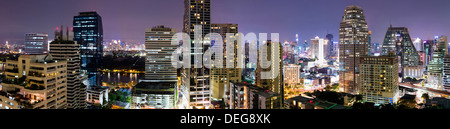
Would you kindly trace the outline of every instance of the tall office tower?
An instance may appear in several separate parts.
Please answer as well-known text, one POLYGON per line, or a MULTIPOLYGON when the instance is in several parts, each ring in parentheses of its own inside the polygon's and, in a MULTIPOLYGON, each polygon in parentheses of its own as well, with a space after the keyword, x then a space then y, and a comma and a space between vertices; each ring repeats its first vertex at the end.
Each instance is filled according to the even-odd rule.
MULTIPOLYGON (((241 68, 237 68, 237 62, 238 58, 237 53, 239 49, 238 48, 237 41, 231 42, 226 41, 227 33, 236 34, 238 33, 238 25, 236 24, 212 24, 211 27, 211 32, 213 33, 217 33, 221 35, 223 40, 223 68, 212 68, 211 71, 211 75, 212 93, 211 97, 216 100, 220 100, 225 97, 224 95, 226 90, 229 86, 229 82, 241 82, 241 78, 242 70, 241 68), (227 52, 228 51, 233 51, 236 53, 233 58, 227 58, 226 54, 227 52), (227 50, 227 45, 232 45, 234 46, 234 50, 227 50), (227 62, 233 62, 233 64, 232 68, 227 68, 227 62)), ((216 62, 215 58, 212 62, 216 62)))
POLYGON ((325 40, 326 38, 329 42, 328 43, 329 46, 327 47, 330 49, 325 49, 325 51, 329 51, 328 55, 324 55, 327 57, 334 55, 335 55, 335 54, 337 50, 333 49, 336 47, 332 46, 335 44, 333 44, 334 40, 333 41, 334 36, 331 34, 327 34, 325 40))
POLYGON ((210 39, 203 39, 203 37, 211 32, 211 9, 210 0, 185 0, 185 6, 184 25, 183 32, 188 34, 191 39, 191 52, 189 53, 191 56, 191 62, 183 62, 186 63, 191 63, 191 68, 183 68, 181 75, 182 79, 182 87, 181 98, 187 103, 183 103, 184 107, 189 108, 198 108, 209 108, 211 104, 210 103, 210 99, 211 95, 210 90, 210 70, 202 65, 202 53, 206 52, 209 47, 211 43, 210 39), (195 37, 196 25, 201 25, 202 35, 195 37))
POLYGON ((329 50, 329 44, 328 46, 329 41, 325 39, 322 39, 317 36, 315 39, 311 39, 311 48, 312 58, 316 58, 318 59, 317 63, 322 64, 327 62, 325 60, 326 54, 327 56, 330 51, 329 50))
MULTIPOLYGON (((426 62, 424 62, 424 63, 427 67, 432 58, 432 55, 435 49, 435 47, 434 47, 436 44, 435 40, 425 40, 423 45, 424 51, 426 56, 425 57, 426 62)), ((428 70, 428 67, 427 68, 428 70)))
POLYGON ((290 64, 288 65, 284 65, 283 73, 284 85, 284 98, 286 99, 294 97, 300 94, 298 91, 299 91, 299 87, 301 82, 300 74, 301 70, 301 66, 299 65, 294 64, 290 64))
POLYGON ((67 61, 67 109, 86 109, 87 105, 85 100, 86 98, 86 86, 82 82, 88 78, 85 76, 81 76, 80 71, 80 45, 71 38, 70 35, 73 35, 73 32, 66 28, 65 36, 62 26, 61 29, 57 29, 55 33, 55 41, 50 43, 50 53, 53 57, 54 60, 67 61))
POLYGON ((177 33, 177 29, 170 28, 163 26, 156 26, 146 30, 145 36, 146 42, 146 55, 145 80, 157 82, 177 82, 177 74, 176 72, 177 68, 172 66, 172 63, 175 62, 172 58, 172 54, 177 49, 177 45, 173 45, 170 43, 174 40, 173 36, 177 33))
POLYGON ((172 45, 171 42, 175 40, 173 36, 177 33, 177 29, 170 28, 163 26, 157 26, 150 29, 147 29, 145 34, 146 44, 146 53, 145 74, 145 78, 138 83, 133 89, 132 96, 131 109, 173 109, 175 105, 178 80, 177 75, 177 68, 171 64, 177 62, 172 59, 172 55, 175 51, 177 49, 177 45, 172 45))
POLYGON ((333 44, 334 55, 334 59, 337 59, 339 56, 339 41, 332 41, 334 42, 329 42, 333 44))
POLYGON ((277 42, 273 42, 269 40, 268 40, 266 45, 267 47, 267 53, 263 53, 263 55, 259 55, 261 54, 259 51, 261 51, 262 50, 258 50, 258 58, 257 62, 258 66, 256 70, 256 85, 265 89, 267 89, 276 93, 280 94, 284 94, 283 84, 283 67, 282 54, 283 56, 281 43, 277 42), (262 79, 262 72, 269 73, 271 73, 272 78, 274 79, 262 79), (271 47, 274 45, 279 45, 279 53, 280 54, 276 55, 276 47, 271 47), (263 58, 267 58, 267 62, 261 62, 259 58, 261 57, 263 58), (270 63, 270 67, 266 68, 262 68, 261 66, 268 66, 270 63), (279 69, 277 73, 275 69, 279 69))
POLYGON ((357 94, 359 90, 357 86, 357 75, 359 72, 359 57, 366 56, 370 53, 368 51, 369 43, 369 36, 367 23, 365 20, 364 12, 360 7, 356 6, 348 6, 345 10, 345 14, 343 15, 343 19, 340 25, 339 34, 339 59, 340 65, 339 80, 340 91, 353 94, 357 94))
POLYGON ((22 55, 17 59, 6 61, 6 68, 5 79, 2 80, 2 87, 0 93, 0 99, 2 100, 0 103, 4 109, 67 109, 67 61, 58 61, 53 59, 51 55, 22 55))
POLYGON ((372 46, 372 31, 369 31, 368 34, 368 40, 369 48, 368 46, 369 50, 368 48, 369 52, 369 56, 373 56, 375 54, 371 51, 373 51, 373 47, 375 46, 372 46))
POLYGON ((80 12, 78 16, 74 16, 73 25, 74 37, 74 41, 80 44, 81 60, 81 70, 82 74, 88 75, 89 81, 88 87, 94 85, 101 86, 102 74, 97 70, 103 68, 101 62, 103 55, 103 32, 102 19, 100 15, 96 12, 80 12))
POLYGON ((370 56, 379 56, 381 53, 382 48, 380 47, 383 47, 379 44, 381 43, 377 43, 371 42, 371 50, 370 48, 371 52, 372 55, 370 56))
POLYGON ((424 51, 423 44, 423 40, 419 38, 415 38, 411 41, 413 41, 414 47, 415 47, 417 51, 424 51))
POLYGON ((443 86, 444 90, 450 92, 450 55, 447 55, 444 57, 443 74, 444 72, 443 77, 443 86))
POLYGON ((418 66, 419 64, 419 55, 410 37, 408 28, 402 27, 392 27, 392 24, 387 31, 383 44, 383 47, 381 55, 388 55, 388 53, 396 53, 399 59, 400 71, 399 71, 402 75, 402 77, 406 77, 406 75, 404 67, 409 66, 418 66))
POLYGON ((359 76, 360 93, 363 97, 363 101, 372 102, 376 104, 395 104, 398 97, 398 83, 399 85, 398 78, 399 74, 395 71, 398 71, 398 58, 392 54, 392 56, 367 57, 361 57, 360 60, 360 78, 359 76))
POLYGON ((290 43, 286 41, 283 43, 283 60, 285 60, 286 59, 288 54, 290 54, 290 43))
POLYGON ((25 34, 25 53, 28 54, 47 54, 48 52, 48 34, 46 33, 29 33, 25 34))
POLYGON ((428 78, 428 83, 432 88, 439 89, 439 90, 443 89, 442 82, 443 76, 443 72, 444 58, 446 54, 447 56, 448 50, 448 43, 447 36, 439 36, 441 37, 436 37, 436 48, 433 53, 432 59, 429 64, 428 67, 428 75, 427 80, 428 78))

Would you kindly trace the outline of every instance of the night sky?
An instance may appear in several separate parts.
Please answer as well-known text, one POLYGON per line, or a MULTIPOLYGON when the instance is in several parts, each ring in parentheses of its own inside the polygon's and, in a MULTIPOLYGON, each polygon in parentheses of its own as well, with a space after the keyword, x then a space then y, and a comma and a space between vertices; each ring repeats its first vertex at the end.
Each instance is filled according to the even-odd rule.
MULTIPOLYGON (((373 41, 381 43, 390 24, 409 28, 412 37, 419 37, 423 39, 431 39, 436 35, 449 35, 450 29, 450 0, 212 0, 212 23, 230 23, 239 24, 239 31, 245 33, 251 32, 260 33, 280 33, 280 41, 294 41, 296 32, 300 35, 300 41, 309 40, 316 36, 325 37, 327 32, 333 34, 336 41, 338 38, 338 29, 345 7, 351 5, 357 5, 363 8, 370 29, 373 33, 373 41)), ((54 29, 59 25, 72 26, 73 17, 82 11, 96 11, 103 17, 104 35, 104 42, 113 39, 120 39, 125 41, 136 40, 143 42, 145 29, 158 25, 164 25, 182 30, 184 7, 184 0, 2 0, 0 7, 0 45, 6 41, 23 43, 25 32, 44 32, 49 33, 49 39, 54 39, 54 29)))

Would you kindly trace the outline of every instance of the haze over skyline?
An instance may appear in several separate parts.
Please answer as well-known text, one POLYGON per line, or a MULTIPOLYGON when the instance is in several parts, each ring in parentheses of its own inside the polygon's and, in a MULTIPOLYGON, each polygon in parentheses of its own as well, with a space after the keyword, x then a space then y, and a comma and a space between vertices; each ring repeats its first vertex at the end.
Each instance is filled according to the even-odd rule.
MULTIPOLYGON (((261 33, 280 33, 280 41, 294 41, 298 32, 301 41, 309 41, 316 36, 324 38, 327 32, 333 34, 337 42, 339 25, 346 6, 353 5, 360 6, 365 12, 366 20, 371 31, 373 42, 382 43, 390 23, 395 27, 408 27, 412 38, 419 37, 423 39, 430 39, 438 35, 449 35, 450 27, 450 7, 450 1, 446 0, 380 0, 372 1, 350 0, 266 0, 211 0, 212 23, 228 23, 239 24, 239 31, 245 34, 250 32, 261 33)), ((96 11, 103 17, 104 41, 109 41, 113 39, 119 39, 124 41, 137 40, 143 43, 145 29, 160 25, 176 28, 181 32, 183 23, 184 1, 180 0, 166 0, 162 1, 146 0, 50 0, 41 1, 20 0, 13 1, 3 1, 0 8, 0 43, 4 45, 5 41, 23 43, 25 33, 32 32, 42 32, 49 33, 49 39, 54 39, 54 29, 61 25, 72 26, 73 16, 78 15, 78 12, 89 11, 96 11)))

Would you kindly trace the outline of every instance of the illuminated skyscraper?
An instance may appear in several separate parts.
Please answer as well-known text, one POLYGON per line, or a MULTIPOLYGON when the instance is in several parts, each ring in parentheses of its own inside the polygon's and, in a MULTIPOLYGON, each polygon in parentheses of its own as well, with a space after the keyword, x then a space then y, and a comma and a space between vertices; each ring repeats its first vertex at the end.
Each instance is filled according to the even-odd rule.
POLYGON ((388 55, 388 53, 396 53, 396 54, 399 58, 400 71, 398 72, 402 73, 403 78, 404 77, 406 76, 405 69, 404 67, 409 66, 418 66, 419 64, 420 57, 410 37, 408 28, 402 27, 394 27, 390 26, 386 34, 383 44, 382 55, 388 55))
POLYGON ((450 55, 446 55, 444 58, 443 74, 443 86, 444 90, 448 91, 449 93, 450 91, 450 55))
POLYGON ((312 58, 317 58, 317 63, 321 64, 326 63, 325 59, 326 55, 328 55, 330 51, 329 44, 328 46, 329 42, 327 39, 322 39, 318 37, 314 38, 316 39, 311 39, 311 47, 312 58))
POLYGON ((415 38, 414 40, 413 38, 413 43, 415 48, 416 48, 417 51, 424 51, 423 46, 423 40, 419 38, 415 38))
POLYGON ((433 53, 432 59, 430 62, 428 66, 428 75, 427 80, 428 78, 428 84, 432 87, 438 89, 443 89, 443 78, 444 62, 444 58, 446 54, 447 56, 448 50, 448 43, 447 36, 439 36, 441 37, 436 37, 436 48, 433 53))
POLYGON ((340 65, 339 80, 340 91, 353 94, 357 94, 359 90, 357 86, 357 75, 359 72, 359 57, 366 56, 369 54, 369 36, 367 23, 365 20, 364 12, 360 7, 356 6, 349 6, 345 9, 345 13, 342 18, 344 18, 340 24, 339 34, 339 59, 340 65))
MULTIPOLYGON (((260 52, 258 52, 258 58, 257 62, 258 66, 256 70, 256 85, 265 89, 267 89, 276 93, 280 94, 284 94, 283 84, 283 60, 282 62, 283 54, 282 46, 280 42, 273 42, 269 40, 268 40, 266 44, 261 44, 267 46, 267 53, 263 53, 263 55, 262 56, 260 52), (262 74, 263 72, 271 74, 272 78, 273 79, 263 79, 262 74), (266 58, 268 62, 261 62, 259 57, 266 58), (268 64, 270 64, 270 68, 263 68, 260 66, 269 66, 268 64), (276 47, 271 47, 274 45, 278 45, 279 49, 277 50, 276 47), (277 70, 274 69, 278 69, 278 73, 277 70)), ((261 47, 260 50, 258 51, 261 51, 261 47)))
MULTIPOLYGON (((211 32, 211 9, 210 0, 185 0, 185 11, 183 24, 184 24, 183 32, 188 34, 190 36, 191 42, 189 43, 191 47, 191 53, 183 53, 186 54, 190 54, 190 62, 183 62, 186 63, 191 63, 191 68, 183 68, 181 74, 182 79, 181 92, 181 99, 183 99, 183 106, 190 109, 195 108, 210 108, 210 99, 211 95, 210 90, 210 69, 204 67, 203 63, 201 59, 203 53, 211 46, 211 42, 207 39, 203 39, 203 37, 211 32), (195 37, 196 26, 201 24, 201 32, 202 30, 201 36, 195 37)), ((199 31, 200 27, 196 29, 199 31)))
POLYGON ((173 37, 177 32, 177 30, 163 26, 157 26, 150 29, 147 29, 145 34, 146 42, 146 55, 145 80, 157 82, 178 82, 177 75, 177 68, 172 66, 172 62, 174 62, 172 59, 172 53, 177 49, 177 45, 172 45, 171 42, 177 39, 173 39, 173 37))
POLYGON ((377 104, 394 104, 398 98, 398 78, 399 74, 397 73, 398 69, 398 59, 394 56, 381 56, 377 57, 360 57, 360 75, 359 79, 360 93, 363 97, 363 101, 370 102, 377 104))
POLYGON ((87 105, 85 100, 86 98, 86 86, 81 82, 87 79, 87 76, 82 76, 80 72, 80 44, 71 40, 74 38, 70 36, 74 34, 71 30, 70 32, 68 26, 64 35, 63 27, 59 28, 61 29, 56 30, 55 35, 55 41, 50 43, 50 53, 53 57, 54 60, 67 61, 67 109, 86 109, 87 105))
POLYGON ((48 34, 46 33, 29 33, 25 34, 25 50, 26 54, 47 54, 48 52, 48 34))
POLYGON ((142 80, 133 88, 132 92, 131 109, 171 109, 175 108, 175 105, 178 80, 177 75, 177 68, 171 64, 177 62, 172 59, 172 55, 177 48, 177 44, 172 46, 172 41, 177 40, 173 37, 177 32, 177 30, 163 26, 157 26, 150 29, 147 29, 145 34, 146 44, 145 78, 142 80))
POLYGON ((326 57, 336 55, 336 54, 338 50, 334 48, 336 48, 333 43, 334 42, 334 38, 333 40, 334 36, 332 34, 328 34, 327 33, 326 38, 328 41, 328 46, 329 44, 328 49, 329 50, 325 49, 325 51, 329 51, 327 55, 325 55, 326 57))
MULTIPOLYGON (((263 41, 265 42, 260 45, 267 45, 267 50, 265 54, 263 51, 262 56, 260 52, 262 49, 262 46, 258 51, 258 57, 257 64, 258 64, 255 72, 256 80, 256 86, 257 86, 280 95, 284 95, 283 70, 283 47, 280 42, 278 42, 269 40, 267 41, 263 41), (271 79, 263 79, 263 77, 268 77, 264 75, 267 75, 271 76, 271 79), (271 66, 267 68, 262 68, 262 66, 271 66), (260 61, 264 59, 264 58, 268 60, 266 61, 260 61), (278 50, 277 48, 275 45, 278 45, 278 50), (267 74, 262 74, 265 73, 267 74)), ((277 107, 281 107, 281 106, 284 101, 284 97, 280 98, 282 99, 278 99, 274 102, 272 103, 276 103, 277 107)))
POLYGON ((97 70, 102 67, 101 61, 103 56, 103 32, 102 19, 100 15, 96 12, 80 12, 78 16, 74 16, 73 25, 74 37, 74 41, 80 44, 81 60, 81 70, 82 74, 87 74, 89 79, 89 86, 95 85, 100 86, 101 84, 101 73, 97 70))
POLYGON ((299 87, 303 81, 301 81, 305 78, 301 78, 301 66, 299 65, 294 64, 290 64, 288 65, 284 65, 283 73, 284 85, 284 98, 286 99, 297 96, 297 95, 301 93, 297 91, 299 91, 299 87))
MULTIPOLYGON (((234 55, 234 58, 227 58, 226 53, 228 51, 232 52, 233 51, 236 53, 240 50, 237 46, 237 41, 231 42, 226 41, 227 33, 236 34, 238 33, 238 25, 236 24, 212 24, 212 30, 211 28, 212 33, 217 33, 221 35, 223 40, 223 68, 212 68, 211 71, 211 75, 212 93, 211 98, 219 100, 223 98, 227 87, 229 87, 229 82, 241 82, 241 78, 242 70, 241 68, 237 68, 237 54, 234 55), (231 45, 235 46, 234 50, 227 50, 227 45, 231 45), (233 62, 233 68, 227 68, 227 62, 233 62)), ((212 60, 213 62, 217 60, 212 60)))

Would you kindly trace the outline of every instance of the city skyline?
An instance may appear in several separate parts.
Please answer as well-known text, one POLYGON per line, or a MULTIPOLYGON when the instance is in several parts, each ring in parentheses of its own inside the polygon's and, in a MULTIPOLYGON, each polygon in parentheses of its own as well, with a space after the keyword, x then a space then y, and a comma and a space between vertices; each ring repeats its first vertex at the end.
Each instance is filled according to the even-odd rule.
POLYGON ((447 16, 442 14, 449 11, 440 6, 446 2, 439 0, 428 2, 414 2, 402 0, 388 1, 379 0, 384 3, 350 0, 326 1, 319 0, 313 2, 289 0, 271 1, 244 1, 190 0, 164 1, 165 4, 155 3, 148 5, 147 1, 135 0, 127 3, 113 0, 107 2, 102 0, 86 2, 82 0, 77 3, 66 2, 62 4, 55 1, 30 2, 19 5, 8 3, 17 8, 22 8, 20 12, 14 12, 10 21, 22 21, 3 23, 10 26, 0 30, 0 41, 4 30, 15 35, 11 28, 33 25, 33 27, 20 29, 24 32, 25 45, 17 45, 14 40, 5 41, 7 45, 0 45, 0 109, 450 109, 449 70, 449 45, 447 31, 447 16), (46 25, 65 18, 55 15, 69 15, 73 26, 67 26, 64 20, 53 28, 54 35, 47 32, 29 30, 46 30, 46 25), (30 4, 46 9, 38 11, 25 7, 30 4), (73 10, 83 9, 76 14, 64 14, 73 10), (38 5, 57 5, 52 8, 38 5), (50 14, 45 11, 58 9, 50 14), (140 44, 141 37, 146 44, 140 44), (184 15, 177 14, 184 11, 184 15), (93 7, 97 9, 84 9, 93 7), (27 19, 14 19, 23 17, 27 19))
MULTIPOLYGON (((387 29, 391 24, 394 26, 403 26, 409 28, 412 38, 431 39, 435 36, 450 34, 445 30, 450 30, 450 26, 445 24, 450 21, 450 16, 445 15, 450 9, 444 6, 450 5, 450 1, 441 0, 429 1, 421 1, 401 0, 389 1, 387 5, 384 1, 326 0, 311 1, 299 0, 263 1, 256 2, 252 0, 239 1, 235 0, 229 0, 225 1, 214 1, 211 11, 212 15, 211 19, 212 23, 228 23, 239 24, 241 32, 246 33, 252 32, 259 33, 280 33, 280 41, 295 41, 295 34, 299 34, 299 41, 308 40, 317 36, 324 38, 327 32, 337 36, 338 34, 339 22, 344 8, 349 5, 357 5, 364 9, 369 28, 372 32, 373 42, 382 43, 387 29), (235 10, 228 10, 231 6, 235 10), (273 9, 270 7, 277 7, 280 9, 273 9), (261 24, 251 24, 256 22, 261 24)), ((4 44, 7 40, 11 43, 17 42, 22 45, 24 34, 27 33, 40 32, 49 33, 53 32, 58 25, 70 25, 73 16, 79 12, 88 11, 96 11, 103 17, 104 27, 104 41, 108 41, 114 39, 120 39, 124 41, 131 40, 137 40, 143 43, 145 39, 142 33, 147 28, 159 25, 163 25, 182 30, 183 2, 172 0, 157 3, 150 1, 145 1, 137 0, 124 2, 119 0, 95 1, 86 4, 82 1, 57 1, 49 0, 47 1, 29 1, 25 2, 11 1, 5 1, 5 4, 0 5, 0 16, 4 17, 0 21, 5 24, 0 25, 0 44, 4 44), (27 22, 32 18, 36 22, 27 22), (10 15, 9 12, 15 12, 15 15, 10 15), (60 6, 62 5, 72 5, 70 6, 60 6)), ((51 34, 48 39, 55 39, 51 34)))

